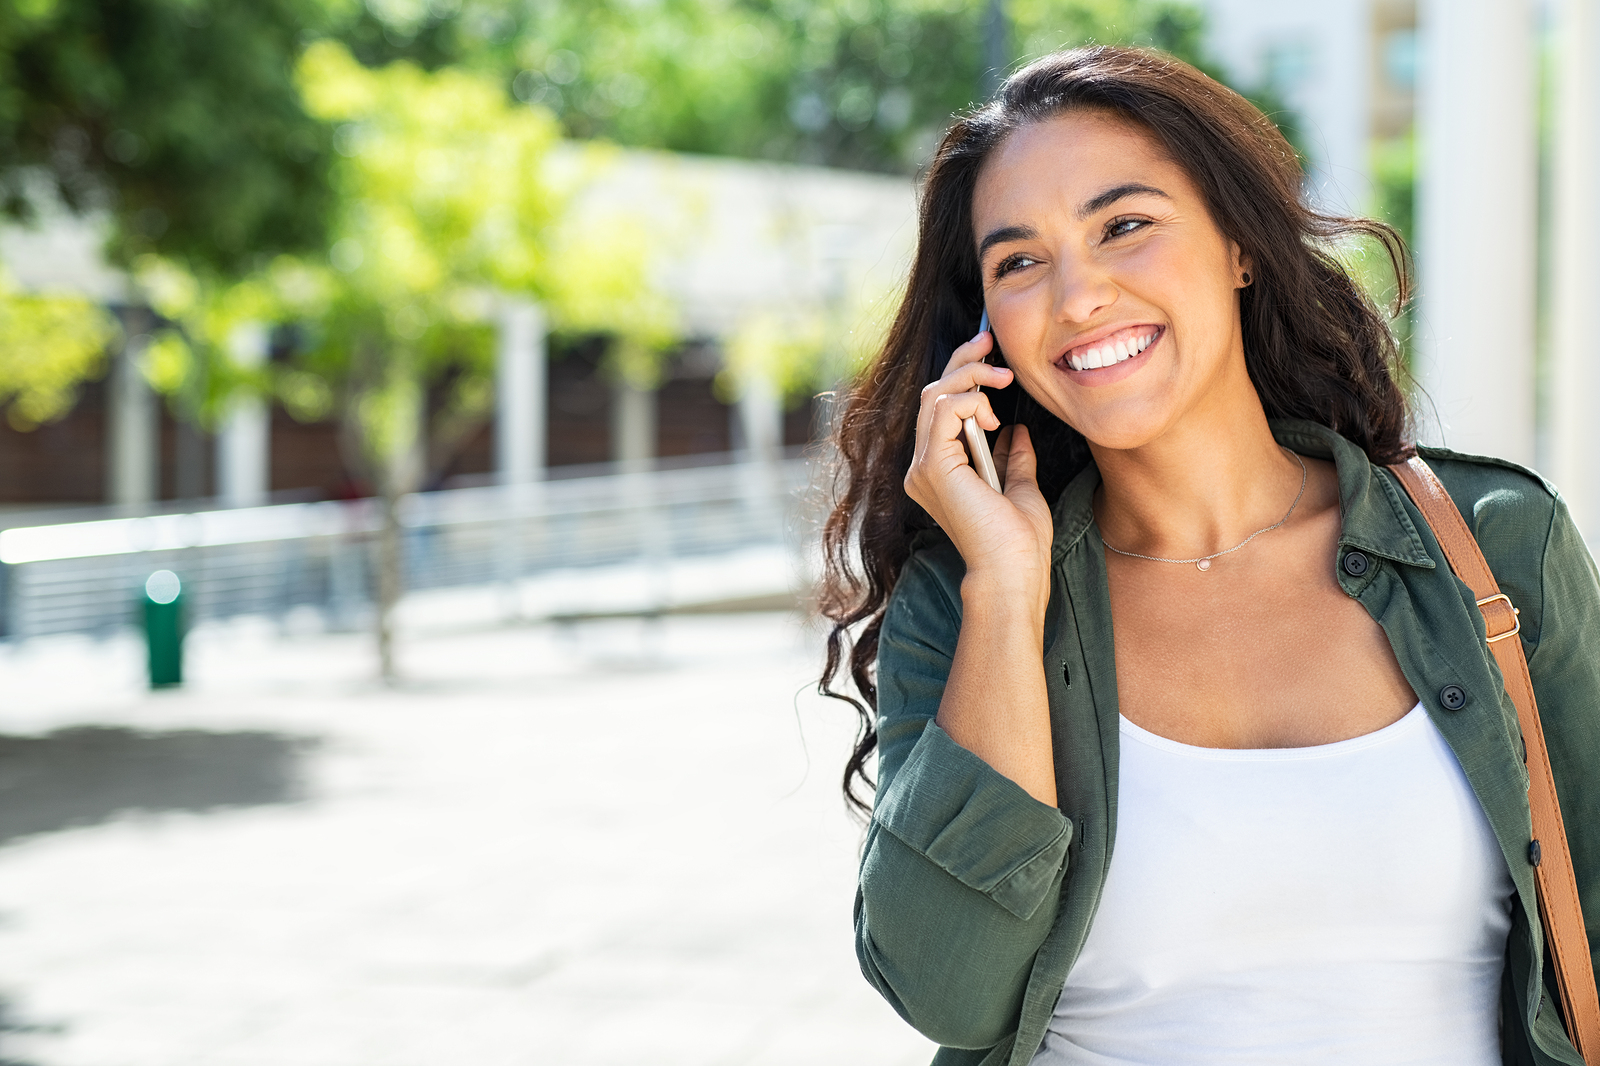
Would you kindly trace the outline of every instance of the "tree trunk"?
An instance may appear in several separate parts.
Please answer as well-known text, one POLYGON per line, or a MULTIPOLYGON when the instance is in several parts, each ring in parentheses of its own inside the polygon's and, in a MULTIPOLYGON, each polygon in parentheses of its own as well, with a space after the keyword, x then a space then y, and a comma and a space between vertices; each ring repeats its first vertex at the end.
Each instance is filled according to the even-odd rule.
POLYGON ((402 535, 398 512, 400 496, 392 479, 385 477, 381 493, 382 524, 379 534, 377 578, 377 635, 381 678, 387 684, 394 684, 398 679, 394 646, 394 614, 403 590, 403 552, 402 535))
POLYGON ((424 394, 405 351, 385 350, 376 343, 358 347, 359 383, 349 390, 341 443, 347 440, 373 482, 381 517, 375 555, 377 648, 381 680, 389 685, 399 681, 395 612, 404 592, 404 540, 399 511, 403 497, 422 486, 424 394))

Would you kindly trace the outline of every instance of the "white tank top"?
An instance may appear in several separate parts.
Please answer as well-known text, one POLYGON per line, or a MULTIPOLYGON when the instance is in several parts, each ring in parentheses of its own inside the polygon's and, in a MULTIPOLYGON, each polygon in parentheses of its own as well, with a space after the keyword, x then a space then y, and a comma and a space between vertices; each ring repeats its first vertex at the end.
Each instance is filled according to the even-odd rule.
POLYGON ((1170 741, 1122 720, 1117 825, 1112 864, 1083 950, 1069 975, 1034 1066, 1231 1066, 1321 1063, 1369 1066, 1499 1066, 1498 1003, 1512 886, 1500 848, 1453 754, 1420 704, 1399 721, 1369 735, 1318 747, 1251 750, 1201 748, 1170 741))

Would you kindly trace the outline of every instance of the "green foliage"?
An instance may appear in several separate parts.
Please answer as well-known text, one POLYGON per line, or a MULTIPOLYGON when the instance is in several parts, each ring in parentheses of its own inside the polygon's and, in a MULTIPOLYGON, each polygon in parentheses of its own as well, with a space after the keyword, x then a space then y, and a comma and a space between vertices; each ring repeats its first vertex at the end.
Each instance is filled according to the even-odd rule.
POLYGON ((186 347, 172 346, 173 374, 155 376, 166 392, 199 398, 198 410, 215 418, 233 388, 271 388, 296 418, 340 417, 353 447, 349 459, 388 492, 409 491, 426 475, 418 444, 447 450, 487 415, 492 394, 495 301, 507 296, 542 300, 558 325, 574 330, 606 329, 626 339, 632 351, 657 352, 676 334, 671 309, 654 294, 644 274, 649 247, 604 218, 589 218, 580 226, 569 216, 573 195, 609 153, 560 145, 560 126, 546 110, 514 106, 497 80, 450 67, 431 74, 406 61, 369 70, 338 44, 324 40, 306 50, 297 73, 308 113, 331 126, 337 153, 330 180, 338 195, 327 257, 282 257, 238 282, 192 274, 172 261, 150 256, 137 262, 140 285, 154 308, 182 326, 186 347), (240 328, 262 322, 291 324, 297 334, 289 358, 266 371, 243 365, 232 354, 240 328))
POLYGON ((27 174, 47 172, 65 202, 74 209, 107 208, 113 216, 112 257, 124 264, 149 251, 184 259, 200 269, 240 272, 280 251, 303 251, 321 245, 333 199, 326 180, 331 131, 302 109, 293 80, 293 64, 307 36, 336 30, 354 18, 358 0, 0 0, 0 193, 12 218, 31 214, 27 174))
MULTIPOLYGON (((555 110, 572 136, 671 150, 793 161, 893 172, 908 172, 924 159, 951 115, 983 99, 985 0, 550 0, 521 7, 496 0, 468 0, 449 17, 422 3, 388 0, 372 6, 385 29, 381 37, 366 29, 365 50, 400 47, 424 62, 459 62, 499 73, 520 100, 555 110)), ((1170 0, 1014 0, 1009 4, 1010 50, 1021 62, 1061 47, 1092 41, 1154 45, 1192 62, 1200 60, 1201 19, 1194 5, 1170 0)))
POLYGON ((1402 136, 1374 143, 1370 159, 1375 193, 1374 213, 1395 228, 1410 245, 1415 231, 1416 136, 1413 131, 1402 136))
MULTIPOLYGON (((1372 148, 1371 163, 1375 196, 1371 209, 1375 215, 1396 229, 1409 248, 1414 249, 1417 138, 1414 129, 1399 137, 1375 143, 1372 148)), ((1384 303, 1391 303, 1397 291, 1397 281, 1385 255, 1378 261, 1376 271, 1369 270, 1362 276, 1369 290, 1384 303)), ((1413 363, 1415 336, 1415 306, 1409 304, 1393 319, 1392 326, 1400 341, 1402 358, 1409 367, 1413 363)))
POLYGON ((715 382, 717 394, 726 402, 732 401, 758 380, 775 391, 791 408, 806 399, 852 378, 870 362, 881 346, 899 302, 900 288, 878 291, 864 288, 856 289, 856 298, 831 311, 790 307, 757 313, 738 323, 726 341, 726 356, 715 382))
POLYGON ((27 294, 16 291, 0 273, 0 406, 5 406, 9 423, 16 429, 27 430, 64 415, 73 405, 77 384, 101 370, 107 346, 115 336, 117 327, 113 318, 86 298, 68 294, 50 295, 27 294))

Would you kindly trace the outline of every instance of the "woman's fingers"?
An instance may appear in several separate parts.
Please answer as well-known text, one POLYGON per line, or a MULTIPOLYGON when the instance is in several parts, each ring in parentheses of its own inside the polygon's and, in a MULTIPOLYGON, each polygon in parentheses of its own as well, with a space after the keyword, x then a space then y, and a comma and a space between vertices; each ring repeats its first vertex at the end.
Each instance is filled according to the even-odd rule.
POLYGON ((980 385, 1003 387, 1010 383, 1012 375, 1009 368, 991 366, 983 361, 992 351, 994 347, 991 333, 985 331, 956 348, 937 382, 932 385, 971 389, 980 385))
POLYGON ((1010 454, 1015 433, 1016 426, 1008 426, 1001 429, 994 443, 992 450, 993 462, 1003 487, 1006 483, 1006 479, 1010 454))
POLYGON ((951 478, 964 482, 967 477, 977 477, 964 441, 963 422, 972 417, 982 429, 992 431, 1001 427, 989 401, 979 387, 1002 388, 1012 383, 1013 375, 1009 368, 990 366, 982 361, 993 349, 992 335, 986 330, 956 349, 939 379, 923 388, 917 422, 915 452, 906 477, 906 487, 914 499, 933 510, 930 505, 955 483, 951 478))
POLYGON ((1000 424, 987 397, 980 392, 963 390, 939 395, 925 396, 917 427, 917 458, 924 458, 943 447, 961 447, 963 421, 969 417, 975 417, 981 429, 990 430, 998 429, 1000 424))
POLYGON ((1019 424, 1005 427, 998 436, 993 453, 997 471, 1000 475, 1005 491, 1009 496, 1014 488, 1035 486, 1037 477, 1037 456, 1033 449, 1029 432, 1025 425, 1019 424))
POLYGON ((918 419, 916 447, 905 480, 906 489, 917 501, 927 507, 931 499, 941 496, 951 477, 978 476, 971 464, 963 430, 963 421, 969 417, 975 418, 983 429, 994 429, 998 423, 987 398, 980 393, 963 391, 926 397, 918 419))
POLYGON ((942 377, 924 387, 922 397, 925 404, 930 398, 948 394, 974 391, 981 386, 1002 388, 1011 383, 1013 373, 1009 368, 992 366, 982 362, 972 362, 950 370, 942 377))
POLYGON ((940 377, 945 377, 965 366, 979 363, 993 350, 994 344, 991 331, 984 331, 977 334, 971 339, 956 347, 940 377))
POLYGON ((977 398, 980 386, 1003 388, 1011 383, 1013 375, 1008 368, 990 366, 979 361, 988 348, 987 344, 980 345, 975 341, 961 347, 941 378, 924 387, 921 394, 917 431, 917 448, 919 452, 927 447, 933 427, 937 424, 941 427, 934 437, 941 439, 953 439, 958 431, 949 427, 947 418, 939 417, 938 410, 954 402, 960 413, 956 420, 978 414, 980 424, 991 430, 999 427, 986 401, 979 406, 969 400, 953 401, 948 398, 969 395, 977 398))

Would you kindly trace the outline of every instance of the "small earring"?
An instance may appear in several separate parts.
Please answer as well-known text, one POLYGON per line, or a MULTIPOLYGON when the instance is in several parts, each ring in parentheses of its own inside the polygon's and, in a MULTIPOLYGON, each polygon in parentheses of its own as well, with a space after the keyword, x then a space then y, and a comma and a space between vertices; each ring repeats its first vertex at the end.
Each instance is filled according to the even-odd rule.
POLYGON ((1243 285, 1248 286, 1252 283, 1252 276, 1250 272, 1247 271, 1242 274, 1242 279, 1243 285))

